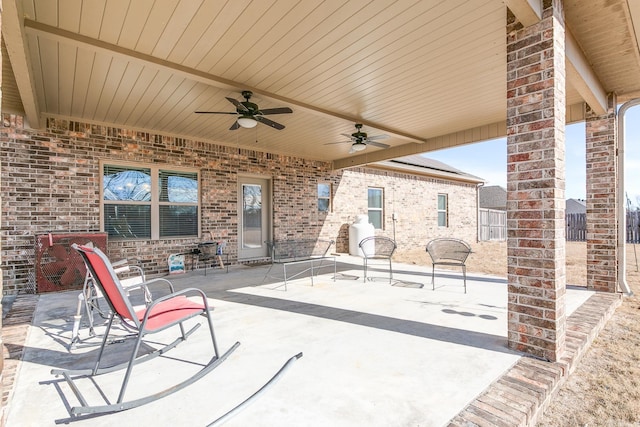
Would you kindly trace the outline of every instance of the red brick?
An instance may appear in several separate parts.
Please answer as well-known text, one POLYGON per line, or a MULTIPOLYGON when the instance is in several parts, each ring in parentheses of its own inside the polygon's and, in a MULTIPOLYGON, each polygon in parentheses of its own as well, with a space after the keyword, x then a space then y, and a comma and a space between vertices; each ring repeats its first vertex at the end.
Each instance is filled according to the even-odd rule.
POLYGON ((560 172, 564 167, 564 119, 565 109, 564 30, 559 23, 563 22, 561 5, 556 8, 548 7, 546 18, 531 26, 509 33, 507 50, 518 54, 508 56, 508 69, 519 77, 509 82, 507 122, 508 226, 509 334, 509 347, 556 361, 564 351, 564 301, 555 290, 565 287, 564 257, 564 219, 563 176, 560 172), (518 312, 518 316, 512 316, 512 311, 518 312))

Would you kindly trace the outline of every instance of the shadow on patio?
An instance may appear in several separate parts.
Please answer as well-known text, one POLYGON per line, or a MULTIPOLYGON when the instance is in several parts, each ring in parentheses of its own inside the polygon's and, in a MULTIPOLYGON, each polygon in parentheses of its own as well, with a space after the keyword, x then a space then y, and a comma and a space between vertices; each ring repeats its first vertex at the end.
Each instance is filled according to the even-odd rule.
MULTIPOLYGON (((363 283, 360 258, 339 256, 337 281, 326 271, 313 281, 306 276, 290 282, 286 292, 277 280, 263 280, 269 266, 235 266, 227 273, 217 270, 205 276, 201 270, 169 278, 177 288, 198 287, 204 290, 211 302, 218 341, 223 348, 238 340, 243 344, 223 365, 197 383, 164 399, 125 412, 74 422, 79 425, 143 424, 152 420, 158 425, 207 425, 256 392, 291 355, 301 352, 305 355, 280 382, 251 406, 229 421, 226 425, 339 426, 440 426, 452 421, 480 417, 509 424, 519 417, 530 423, 551 390, 543 390, 539 398, 523 389, 519 398, 493 405, 496 411, 487 410, 487 403, 477 404, 479 396, 491 396, 491 390, 520 365, 540 364, 553 373, 559 365, 531 360, 507 348, 507 286, 504 278, 468 274, 468 294, 464 294, 461 275, 453 271, 437 270, 435 291, 431 290, 430 271, 420 266, 394 264, 394 283, 389 285, 387 271, 371 271, 381 277, 363 283)), ((69 417, 66 405, 75 397, 63 384, 55 385, 49 370, 84 363, 94 350, 95 339, 86 340, 81 347, 70 352, 68 348, 78 292, 40 295, 32 327, 23 348, 23 360, 10 404, 7 425, 52 425, 69 417)), ((130 389, 146 388, 189 369, 180 363, 180 351, 196 354, 209 345, 202 327, 185 345, 177 346, 177 358, 162 357, 136 368, 130 389)), ((592 291, 570 288, 567 292, 567 313, 594 303, 592 291)), ((605 307, 615 307, 616 295, 595 302, 605 307)), ((571 359, 585 346, 572 345, 571 359)), ((87 330, 81 330, 81 338, 87 338, 87 330)), ((584 327, 594 331, 598 325, 584 327)))

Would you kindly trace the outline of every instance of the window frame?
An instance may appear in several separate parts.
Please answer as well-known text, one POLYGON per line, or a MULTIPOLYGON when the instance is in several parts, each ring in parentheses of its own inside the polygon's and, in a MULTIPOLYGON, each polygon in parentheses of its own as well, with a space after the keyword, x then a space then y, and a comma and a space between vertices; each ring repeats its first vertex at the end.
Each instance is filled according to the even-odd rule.
POLYGON ((367 203, 368 207, 367 210, 368 220, 374 227, 374 229, 383 230, 385 225, 384 216, 384 188, 380 187, 367 187, 367 203), (369 202, 370 198, 369 197, 369 192, 372 190, 381 192, 380 193, 381 206, 379 208, 370 206, 369 202), (380 227, 376 227, 375 222, 371 220, 371 211, 380 212, 380 227))
POLYGON ((158 164, 142 163, 102 159, 99 163, 99 190, 100 212, 100 232, 106 232, 105 221, 105 205, 117 205, 150 206, 150 237, 117 238, 109 235, 109 239, 120 241, 153 240, 180 239, 187 239, 200 238, 201 234, 202 177, 199 169, 191 168, 178 167, 166 164, 158 164), (104 170, 106 166, 125 168, 147 169, 150 171, 151 183, 151 201, 109 201, 104 199, 104 170), (160 206, 196 206, 197 231, 195 235, 160 236, 160 206), (160 172, 186 173, 195 174, 198 187, 196 203, 186 202, 173 202, 160 200, 160 172))
POLYGON ((317 208, 318 212, 328 213, 332 212, 332 187, 331 183, 323 182, 317 182, 317 208), (328 196, 321 196, 320 191, 321 186, 328 186, 328 196), (320 200, 327 200, 327 209, 324 210, 320 208, 320 200))
POLYGON ((437 193, 437 223, 438 227, 449 228, 448 207, 448 194, 444 193, 437 193), (440 209, 440 201, 441 197, 444 197, 444 209, 440 209), (440 224, 440 214, 444 213, 444 224, 440 224))

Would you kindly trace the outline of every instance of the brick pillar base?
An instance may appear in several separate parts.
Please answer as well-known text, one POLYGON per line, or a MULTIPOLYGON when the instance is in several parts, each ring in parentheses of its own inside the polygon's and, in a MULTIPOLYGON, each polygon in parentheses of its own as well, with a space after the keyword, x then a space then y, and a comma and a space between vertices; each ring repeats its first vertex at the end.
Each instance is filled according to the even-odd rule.
POLYGON ((547 2, 542 21, 523 29, 516 22, 509 26, 507 42, 507 188, 508 310, 508 335, 509 347, 550 361, 557 361, 564 351, 565 345, 565 206, 564 193, 565 157, 565 64, 563 8, 561 1, 547 2))

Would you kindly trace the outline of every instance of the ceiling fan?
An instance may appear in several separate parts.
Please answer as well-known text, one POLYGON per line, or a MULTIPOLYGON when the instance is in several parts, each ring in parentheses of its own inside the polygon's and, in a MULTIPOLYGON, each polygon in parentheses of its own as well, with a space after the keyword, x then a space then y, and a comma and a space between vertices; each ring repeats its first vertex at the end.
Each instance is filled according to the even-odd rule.
POLYGON ((368 136, 367 133, 361 131, 363 125, 358 123, 354 125, 356 126, 357 131, 351 134, 340 134, 350 139, 349 141, 342 141, 325 144, 326 145, 333 144, 348 143, 352 144, 349 154, 364 150, 369 145, 376 147, 383 148, 389 148, 389 145, 382 143, 376 141, 379 140, 386 139, 390 137, 385 134, 378 135, 372 136, 368 136))
POLYGON ((231 114, 239 116, 229 130, 235 130, 240 127, 247 128, 252 128, 256 126, 258 122, 266 125, 278 130, 282 130, 286 127, 281 124, 264 117, 265 115, 282 114, 292 113, 292 110, 288 107, 273 108, 260 110, 258 105, 249 101, 253 94, 251 91, 242 91, 242 95, 246 101, 240 101, 227 97, 225 98, 236 107, 236 112, 224 112, 202 111, 196 111, 197 114, 231 114))

